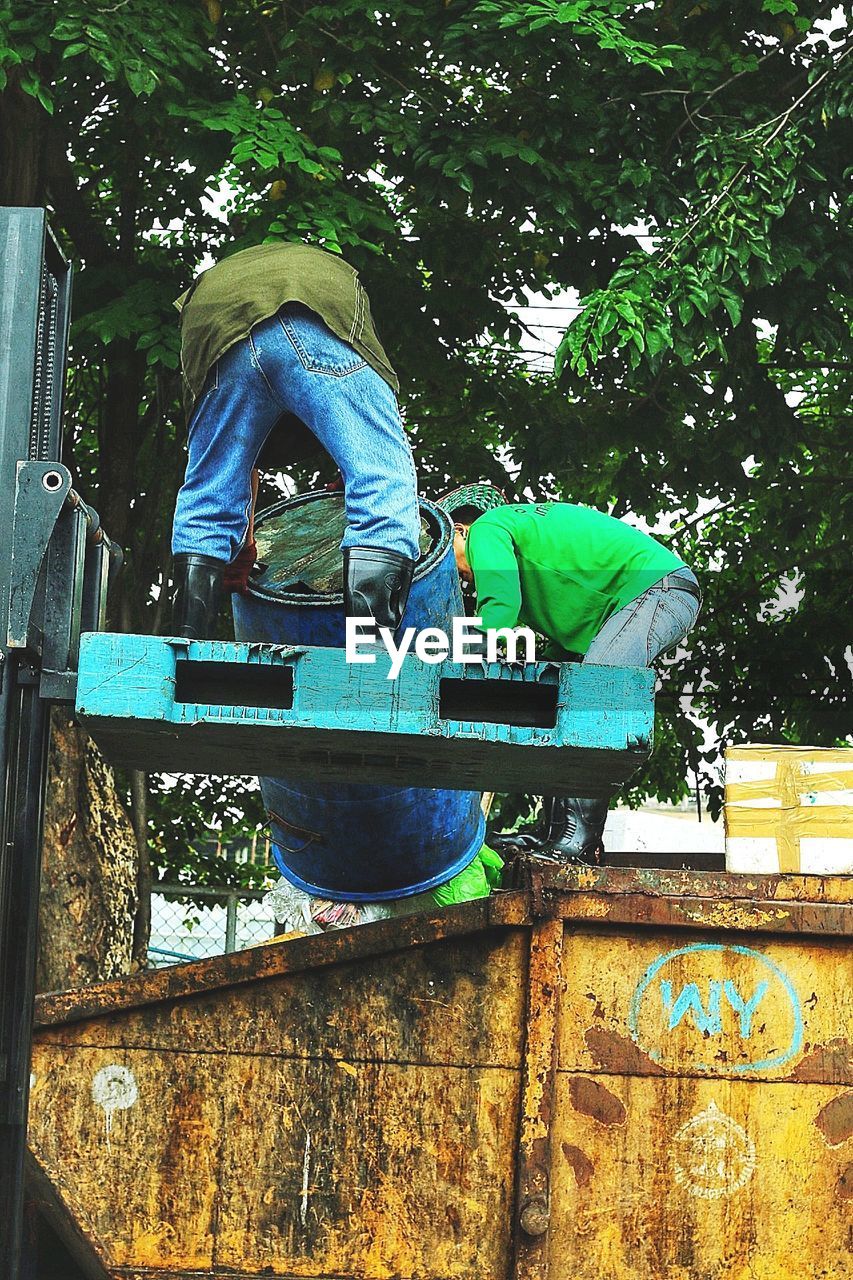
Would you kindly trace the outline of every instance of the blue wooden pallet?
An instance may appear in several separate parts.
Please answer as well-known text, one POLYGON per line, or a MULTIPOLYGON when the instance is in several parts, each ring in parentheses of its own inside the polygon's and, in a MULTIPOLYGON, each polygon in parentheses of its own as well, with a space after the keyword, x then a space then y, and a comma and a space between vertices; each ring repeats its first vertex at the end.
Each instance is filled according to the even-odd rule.
POLYGON ((372 665, 348 664, 341 649, 90 633, 82 637, 76 710, 79 719, 112 763, 149 771, 263 775, 413 786, 595 796, 608 794, 624 782, 650 753, 653 727, 653 674, 650 670, 539 662, 512 670, 500 664, 427 664, 409 656, 396 680, 387 679, 389 662, 383 655, 372 665))

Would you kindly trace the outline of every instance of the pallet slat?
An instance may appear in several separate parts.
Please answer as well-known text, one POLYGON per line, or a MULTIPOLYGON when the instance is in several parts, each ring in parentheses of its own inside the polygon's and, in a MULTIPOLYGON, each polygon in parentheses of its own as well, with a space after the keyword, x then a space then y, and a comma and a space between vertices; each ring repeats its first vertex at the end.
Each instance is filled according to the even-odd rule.
POLYGON ((389 661, 382 656, 372 665, 346 663, 344 650, 92 633, 82 640, 76 709, 79 720, 114 764, 151 770, 205 773, 242 773, 457 789, 528 790, 543 794, 608 795, 632 774, 651 751, 654 673, 644 669, 537 663, 513 671, 499 664, 467 666, 446 662, 430 665, 409 657, 397 679, 388 679, 389 661))

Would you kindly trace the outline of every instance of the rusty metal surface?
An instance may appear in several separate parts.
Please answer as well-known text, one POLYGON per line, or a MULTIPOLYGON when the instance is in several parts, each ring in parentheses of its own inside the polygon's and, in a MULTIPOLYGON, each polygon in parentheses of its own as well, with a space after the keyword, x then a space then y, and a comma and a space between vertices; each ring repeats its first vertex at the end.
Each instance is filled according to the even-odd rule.
POLYGON ((102 1250, 112 1271, 123 1268, 188 1275, 213 1271, 371 1278, 397 1274, 503 1280, 511 1242, 514 1150, 518 1129, 528 931, 510 927, 431 941, 388 956, 370 955, 333 966, 275 975, 228 990, 206 992, 43 1029, 34 1048, 31 1148, 64 1196, 81 1232, 102 1250))
POLYGON ((518 1070, 369 1061, 345 1062, 302 1057, 136 1051, 45 1046, 35 1067, 48 1083, 38 1105, 50 1106, 51 1122, 36 1120, 33 1142, 46 1167, 62 1170, 71 1208, 87 1236, 101 1243, 110 1267, 166 1268, 188 1273, 240 1269, 257 1276, 276 1272, 340 1277, 435 1276, 447 1280, 503 1280, 508 1255, 512 1198, 506 1170, 511 1168, 518 1116, 518 1070), (100 1103, 90 1096, 106 1080, 100 1103))
POLYGON ((589 868, 560 870, 549 863, 532 863, 521 869, 522 881, 529 887, 436 912, 247 950, 67 992, 42 995, 36 1001, 37 1027, 93 1016, 99 1012, 176 999, 204 990, 211 991, 273 976, 417 945, 432 939, 450 938, 488 927, 528 923, 537 914, 561 915, 563 919, 642 924, 846 935, 853 932, 853 877, 749 876, 631 868, 589 868))
POLYGON ((26 1180, 26 1198, 29 1205, 52 1229, 63 1243, 73 1261, 87 1280, 112 1280, 106 1265, 102 1247, 84 1232, 79 1221, 69 1210, 67 1199, 61 1184, 61 1177, 55 1170, 50 1177, 29 1149, 26 1154, 25 1176, 26 1180))
POLYGON ((101 983, 71 991, 39 995, 36 1000, 35 1021, 36 1028, 80 1020, 105 1013, 189 997, 201 992, 212 992, 287 973, 294 973, 369 956, 376 956, 445 938, 459 937, 490 927, 527 923, 529 903, 525 893, 511 893, 446 908, 431 914, 415 915, 283 942, 279 941, 233 953, 101 983))
POLYGON ((815 1123, 825 1104, 825 1089, 804 1085, 769 1085, 679 1078, 606 1078, 600 1100, 572 1098, 572 1075, 559 1074, 549 1280, 759 1280, 850 1280, 849 1205, 842 1200, 851 1154, 826 1142, 815 1123))
POLYGON ((845 1280, 848 1252, 845 1223, 853 1196, 853 1053, 849 1044, 853 883, 844 878, 741 876, 615 868, 562 871, 540 864, 526 869, 528 888, 437 913, 283 943, 43 1000, 33 1065, 33 1149, 82 1240, 106 1259, 112 1280, 192 1280, 219 1272, 235 1277, 455 1280, 808 1280, 845 1280))
POLYGON ((763 901, 853 904, 853 876, 785 875, 750 875, 688 870, 672 870, 652 868, 616 867, 563 868, 533 859, 530 864, 542 871, 549 889, 581 890, 618 896, 623 894, 763 901))
POLYGON ((696 930, 721 929, 726 931, 760 932, 823 936, 849 936, 853 928, 853 912, 849 905, 792 901, 778 903, 763 899, 725 899, 705 897, 654 897, 647 894, 611 896, 606 894, 577 892, 570 895, 555 893, 551 912, 569 920, 643 928, 675 927, 696 930))
POLYGON ((517 1158, 517 1185, 513 1280, 546 1280, 548 1259, 547 1236, 551 1212, 551 1130, 555 1099, 558 1040, 558 1024, 562 982, 561 964, 564 926, 560 919, 537 920, 531 928, 527 991, 526 1034, 522 1086, 521 1122, 517 1158))
POLYGON ((849 944, 839 938, 819 942, 777 938, 744 939, 717 933, 702 938, 658 932, 643 936, 584 932, 572 933, 565 962, 572 979, 563 1007, 560 1030, 561 1070, 615 1075, 669 1075, 853 1085, 853 1064, 850 1047, 850 980, 853 973, 849 944))
POLYGON ((682 930, 605 928, 588 923, 566 935, 563 964, 570 981, 561 1009, 552 1170, 553 1208, 548 1280, 596 1280, 603 1274, 626 1280, 838 1280, 849 1275, 848 1204, 853 1173, 853 1051, 850 1044, 851 955, 848 937, 818 938, 712 928, 701 934, 682 930))
POLYGON ((853 878, 782 875, 749 876, 690 871, 674 871, 646 868, 560 868, 532 859, 520 877, 530 888, 532 915, 560 915, 564 920, 639 927, 677 927, 691 929, 848 936, 853 935, 853 878))

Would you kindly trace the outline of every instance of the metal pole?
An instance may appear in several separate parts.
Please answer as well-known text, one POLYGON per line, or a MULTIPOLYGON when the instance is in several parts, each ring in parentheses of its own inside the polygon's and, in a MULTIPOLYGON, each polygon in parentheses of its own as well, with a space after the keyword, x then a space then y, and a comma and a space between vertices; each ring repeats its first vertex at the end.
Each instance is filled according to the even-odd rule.
MULTIPOLYGON (((49 734, 49 705, 39 697, 40 638, 34 637, 32 649, 11 648, 7 644, 12 563, 9 538, 0 552, 0 992, 0 1280, 19 1280, 22 1268, 23 1171, 26 1136, 40 870, 49 734)), ((18 461, 60 461, 60 421, 70 307, 70 269, 50 236, 43 210, 0 208, 0 528, 11 530, 18 461)))
MULTIPOLYGON (((12 749, 8 760, 6 850, 9 856, 8 901, 16 916, 14 928, 8 930, 13 947, 5 948, 4 981, 4 1038, 10 1045, 3 1088, 2 1145, 0 1152, 0 1204, 4 1209, 0 1232, 4 1252, 0 1256, 0 1275, 15 1280, 22 1261, 20 1257, 24 1199, 24 1164, 29 1087, 30 1049, 37 937, 39 885, 49 733, 49 706, 38 696, 38 686, 19 683, 15 693, 10 738, 12 749)), ((25 668, 17 673, 24 679, 28 673, 25 668)))
POLYGON ((228 892, 226 903, 226 931, 225 950, 226 954, 234 952, 236 948, 237 906, 237 892, 232 890, 228 892))

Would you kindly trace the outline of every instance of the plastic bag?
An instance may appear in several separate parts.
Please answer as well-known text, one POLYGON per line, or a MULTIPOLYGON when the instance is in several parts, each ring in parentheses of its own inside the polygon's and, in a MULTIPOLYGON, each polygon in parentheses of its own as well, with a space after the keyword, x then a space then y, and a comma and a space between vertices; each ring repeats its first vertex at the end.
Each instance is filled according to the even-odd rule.
POLYGON ((333 929, 339 929, 390 918, 392 912, 388 903, 344 902, 334 901, 310 895, 282 877, 276 885, 266 896, 263 901, 285 933, 318 934, 333 929))
POLYGON ((440 906, 446 906, 489 896, 493 888, 500 887, 503 864, 503 859, 494 851, 484 844, 472 862, 448 882, 430 891, 433 902, 440 906))
POLYGON ((282 878, 263 900, 285 933, 317 934, 329 931, 430 910, 436 906, 448 906, 489 896, 492 889, 500 887, 503 861, 495 851, 484 844, 471 863, 448 882, 431 890, 412 896, 381 902, 340 902, 313 896, 282 878))

